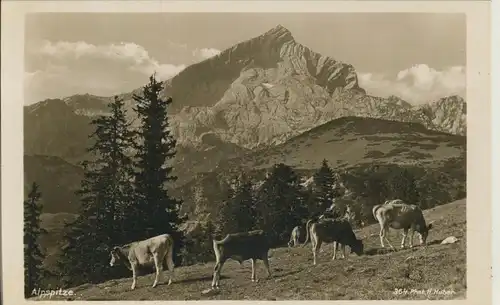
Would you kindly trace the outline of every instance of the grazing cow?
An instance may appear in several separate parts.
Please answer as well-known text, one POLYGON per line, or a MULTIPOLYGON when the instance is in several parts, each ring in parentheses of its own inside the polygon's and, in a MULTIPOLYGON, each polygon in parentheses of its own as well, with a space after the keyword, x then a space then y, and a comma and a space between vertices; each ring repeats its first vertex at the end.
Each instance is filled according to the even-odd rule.
POLYGON ((216 264, 215 264, 212 284, 212 288, 219 288, 219 283, 221 270, 226 260, 231 259, 238 261, 241 265, 243 261, 250 259, 252 260, 252 274, 251 278, 252 282, 256 282, 256 263, 258 259, 262 260, 266 269, 267 269, 268 277, 271 277, 271 273, 268 258, 268 252, 270 248, 266 234, 261 230, 255 230, 255 231, 227 234, 225 238, 218 241, 214 239, 213 242, 213 247, 216 258, 216 264))
POLYGON ((131 289, 134 290, 136 285, 137 273, 139 267, 154 264, 156 271, 156 275, 152 288, 156 287, 160 279, 160 275, 163 269, 163 262, 165 262, 170 272, 168 285, 172 284, 172 280, 174 273, 173 250, 173 238, 168 234, 163 234, 145 240, 131 243, 126 245, 114 247, 111 251, 111 257, 110 266, 113 266, 120 262, 126 265, 127 268, 132 271, 133 279, 131 289))
POLYGON ((332 260, 336 259, 337 244, 341 244, 344 257, 345 259, 345 245, 349 245, 350 249, 358 255, 362 255, 364 246, 362 240, 357 239, 349 222, 345 219, 334 219, 324 218, 316 222, 311 223, 313 220, 309 220, 306 225, 306 240, 304 246, 308 241, 310 235, 313 251, 313 264, 316 265, 316 258, 317 254, 320 249, 323 242, 328 243, 334 243, 334 254, 332 260))
POLYGON ((419 234, 420 244, 425 245, 427 241, 428 233, 432 226, 432 222, 427 225, 420 208, 416 205, 406 203, 398 198, 394 200, 389 200, 380 205, 375 205, 372 209, 373 217, 379 222, 380 228, 380 239, 381 247, 384 247, 384 238, 392 249, 394 248, 386 237, 389 227, 398 230, 403 228, 403 236, 401 244, 401 248, 405 248, 406 238, 411 229, 410 238, 410 248, 413 248, 413 235, 416 230, 419 234))
POLYGON ((295 226, 297 227, 294 227, 291 233, 291 236, 289 241, 288 244, 289 247, 294 247, 298 245, 299 243, 299 239, 300 239, 302 235, 302 231, 300 226, 295 226))

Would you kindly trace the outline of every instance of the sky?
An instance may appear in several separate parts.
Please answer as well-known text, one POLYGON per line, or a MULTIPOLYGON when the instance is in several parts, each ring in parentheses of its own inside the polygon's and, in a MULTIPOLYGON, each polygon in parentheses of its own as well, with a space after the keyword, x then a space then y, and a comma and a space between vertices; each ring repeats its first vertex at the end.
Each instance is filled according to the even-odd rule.
POLYGON ((414 104, 422 104, 454 93, 465 97, 466 33, 465 14, 421 13, 203 13, 38 13, 27 15, 25 27, 25 104, 31 104, 49 98, 57 98, 86 93, 102 96, 109 96, 130 91, 144 85, 154 70, 161 79, 168 79, 190 65, 210 57, 240 42, 257 36, 280 24, 290 30, 296 41, 321 54, 352 65, 357 72, 360 85, 370 94, 378 96, 396 95, 414 104))

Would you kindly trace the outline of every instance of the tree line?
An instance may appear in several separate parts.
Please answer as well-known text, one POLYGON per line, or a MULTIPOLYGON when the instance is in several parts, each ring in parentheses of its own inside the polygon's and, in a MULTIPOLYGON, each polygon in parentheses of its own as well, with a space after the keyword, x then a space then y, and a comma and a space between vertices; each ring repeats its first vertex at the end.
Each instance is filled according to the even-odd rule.
MULTIPOLYGON (((323 160, 321 167, 312 174, 312 183, 306 186, 302 182, 307 176, 301 178, 293 168, 282 163, 274 165, 262 182, 246 173, 239 174, 231 179, 223 189, 223 200, 218 204, 216 213, 201 223, 199 230, 190 235, 189 241, 186 245, 187 263, 204 262, 213 260, 211 237, 222 238, 227 234, 258 229, 265 230, 273 247, 285 246, 290 236, 291 230, 296 226, 305 226, 307 220, 320 216, 337 199, 334 206, 334 213, 342 218, 349 209, 353 227, 358 227, 375 222, 372 213, 373 206, 391 199, 401 199, 406 202, 419 205, 423 210, 453 199, 446 192, 445 197, 435 197, 441 186, 437 183, 438 177, 429 177, 425 170, 419 172, 413 168, 394 165, 370 165, 337 172, 329 166, 327 160, 323 160)), ((197 201, 195 205, 202 203, 197 201)))

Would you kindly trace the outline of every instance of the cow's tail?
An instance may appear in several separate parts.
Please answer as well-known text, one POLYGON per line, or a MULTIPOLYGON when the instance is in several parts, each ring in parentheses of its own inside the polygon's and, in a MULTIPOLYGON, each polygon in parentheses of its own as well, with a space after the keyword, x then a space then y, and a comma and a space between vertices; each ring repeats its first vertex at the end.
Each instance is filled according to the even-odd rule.
POLYGON ((380 205, 375 205, 372 209, 372 213, 375 220, 378 221, 376 214, 380 207, 382 207, 382 205, 378 204, 380 205))
POLYGON ((303 244, 302 245, 303 248, 308 242, 310 237, 309 226, 312 221, 312 219, 311 219, 309 220, 308 220, 305 227, 306 231, 306 238, 303 244))

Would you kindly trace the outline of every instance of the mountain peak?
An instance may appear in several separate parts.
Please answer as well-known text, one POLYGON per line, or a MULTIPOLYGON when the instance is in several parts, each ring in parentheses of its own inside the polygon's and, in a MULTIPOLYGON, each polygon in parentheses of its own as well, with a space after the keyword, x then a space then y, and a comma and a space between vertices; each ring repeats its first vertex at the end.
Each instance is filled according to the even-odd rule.
POLYGON ((263 34, 263 36, 272 37, 276 38, 278 40, 294 40, 294 39, 291 32, 286 28, 280 24, 278 24, 278 25, 263 34))

